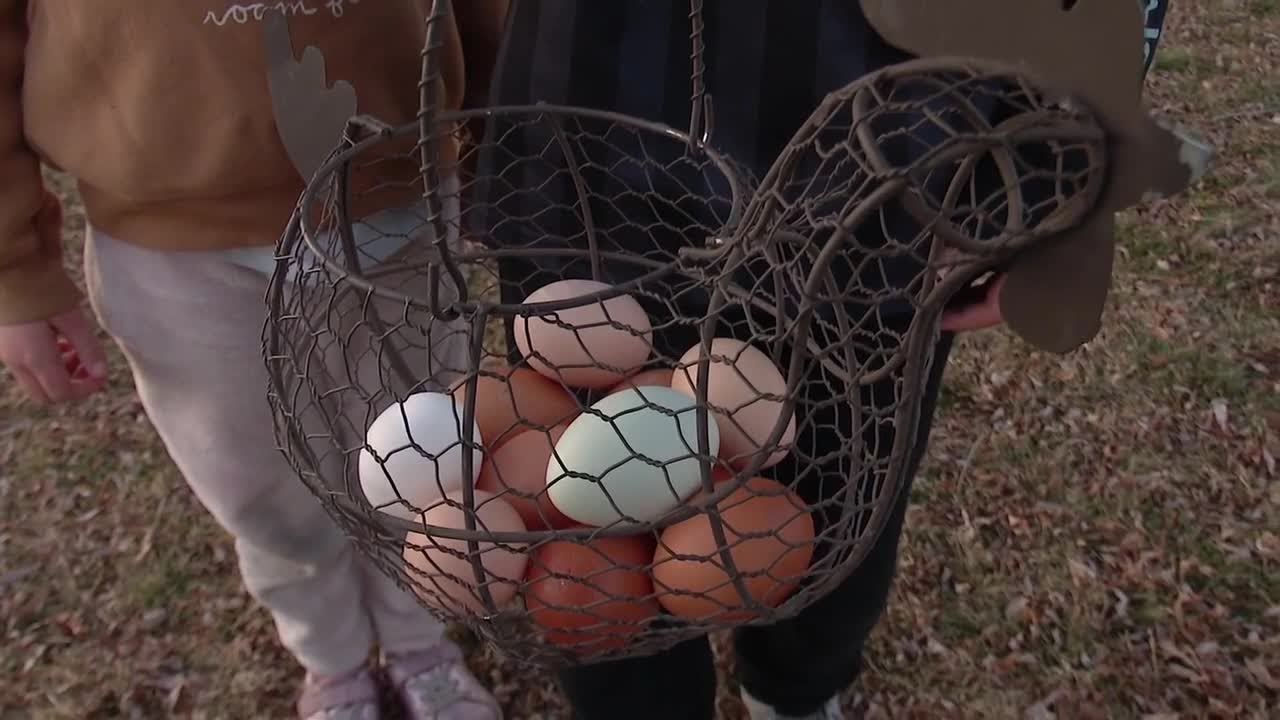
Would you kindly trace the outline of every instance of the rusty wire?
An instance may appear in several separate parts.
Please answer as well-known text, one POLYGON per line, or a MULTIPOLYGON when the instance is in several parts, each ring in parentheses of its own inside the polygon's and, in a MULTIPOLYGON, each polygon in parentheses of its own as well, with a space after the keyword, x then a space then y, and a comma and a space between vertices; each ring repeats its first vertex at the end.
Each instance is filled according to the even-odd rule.
POLYGON ((1048 241, 1086 216, 1100 192, 1105 162, 1104 133, 1085 108, 1047 99, 1016 71, 978 62, 917 60, 885 69, 830 95, 758 183, 689 133, 613 113, 555 106, 501 107, 458 113, 424 112, 419 121, 394 128, 359 119, 308 188, 281 243, 264 342, 280 445, 301 478, 367 556, 436 613, 474 629, 515 660, 547 665, 648 654, 708 631, 793 616, 845 578, 868 553, 905 481, 940 315, 973 282, 1033 243, 1048 241), (687 444, 678 453, 657 458, 634 451, 585 481, 608 499, 614 520, 568 527, 546 488, 512 487, 517 477, 572 463, 552 439, 574 420, 597 415, 616 431, 629 421, 591 408, 605 397, 638 392, 632 411, 657 406, 687 444), (480 476, 487 489, 423 487, 424 474, 396 476, 365 436, 378 417, 416 395, 453 390, 454 404, 436 420, 456 442, 417 437, 397 451, 422 458, 442 475, 480 476), (643 342, 644 364, 624 367, 592 357, 582 367, 554 366, 540 351, 521 357, 519 330, 538 322, 584 353, 601 348, 589 335, 610 327, 618 343, 643 342), (609 477, 630 462, 660 469, 672 491, 677 467, 685 481, 660 512, 637 519, 613 497, 609 477), (732 458, 711 449, 752 403, 773 406, 777 421, 747 433, 755 450, 732 458), (653 368, 689 373, 687 405, 628 388, 626 375, 653 368), (605 289, 557 302, 525 303, 528 294, 563 278, 600 281, 605 289), (763 391, 733 365, 745 345, 771 362, 785 383, 763 391), (397 502, 374 507, 362 486, 362 456, 385 473, 397 502), (726 369, 749 393, 733 408, 711 402, 706 387, 726 369), (636 299, 651 327, 628 327, 610 313, 627 297, 636 299), (475 427, 501 400, 500 387, 513 388, 501 427, 475 427), (562 405, 518 401, 534 376, 562 405), (433 147, 447 141, 464 148, 457 167, 441 167, 433 147), (574 326, 561 316, 598 307, 602 323, 574 326), (613 386, 583 387, 568 380, 613 371, 613 386), (401 482, 431 500, 424 506, 402 501, 401 482), (498 531, 487 526, 514 509, 522 521, 498 531), (463 136, 478 118, 488 126, 482 140, 463 136), (528 450, 515 461, 501 456, 509 442, 528 450), (698 361, 677 370, 687 352, 698 361))

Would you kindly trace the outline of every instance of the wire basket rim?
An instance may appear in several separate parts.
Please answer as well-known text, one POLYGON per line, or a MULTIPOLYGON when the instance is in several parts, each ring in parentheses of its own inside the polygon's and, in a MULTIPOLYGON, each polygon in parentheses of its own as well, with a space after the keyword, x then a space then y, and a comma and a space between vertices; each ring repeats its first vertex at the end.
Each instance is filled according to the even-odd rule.
MULTIPOLYGON (((577 148, 587 153, 593 136, 602 140, 601 147, 628 156, 636 153, 609 141, 614 129, 640 143, 679 142, 689 149, 661 168, 669 169, 686 160, 696 165, 699 176, 692 186, 730 184, 715 189, 722 201, 732 192, 731 205, 683 236, 688 247, 666 251, 660 257, 611 255, 597 248, 587 231, 589 248, 542 249, 494 247, 478 237, 457 252, 450 251, 456 236, 441 232, 453 208, 441 212, 439 195, 457 190, 442 183, 429 158, 423 158, 421 195, 428 200, 426 226, 436 228, 438 260, 431 257, 397 265, 399 271, 427 274, 453 259, 467 264, 509 256, 527 256, 532 252, 549 258, 602 256, 609 262, 640 266, 643 277, 601 289, 586 298, 586 303, 620 295, 672 275, 708 273, 700 282, 709 295, 706 306, 695 309, 702 351, 698 356, 695 387, 698 477, 702 491, 656 517, 632 518, 620 511, 624 518, 602 525, 588 522, 572 527, 542 527, 500 531, 486 525, 483 509, 495 498, 478 494, 482 488, 464 480, 475 462, 483 463, 494 448, 487 445, 474 422, 482 376, 504 372, 483 366, 483 331, 492 314, 548 314, 584 303, 583 295, 565 300, 530 303, 499 303, 484 295, 445 304, 452 316, 439 318, 452 323, 460 313, 469 315, 472 352, 461 378, 461 448, 464 479, 460 494, 442 492, 425 503, 401 499, 411 509, 409 518, 379 511, 365 495, 362 483, 344 475, 346 486, 340 494, 326 487, 340 481, 323 475, 309 442, 293 419, 301 397, 318 402, 326 389, 288 367, 292 337, 307 337, 291 333, 280 323, 267 321, 268 362, 286 361, 280 372, 272 374, 273 402, 277 407, 277 429, 313 492, 323 496, 331 513, 342 517, 375 553, 398 553, 403 561, 410 547, 440 545, 439 551, 461 559, 449 568, 437 567, 447 583, 466 584, 468 597, 478 595, 478 607, 469 599, 457 606, 447 599, 451 591, 432 580, 423 591, 449 605, 448 614, 458 616, 489 639, 512 648, 514 658, 546 658, 556 653, 554 640, 534 637, 539 626, 527 605, 533 587, 527 577, 517 583, 516 606, 492 593, 490 588, 510 584, 482 560, 484 551, 522 552, 563 542, 583 546, 609 537, 648 536, 688 517, 703 516, 711 544, 698 554, 722 569, 732 587, 723 597, 688 586, 667 593, 708 600, 751 613, 744 619, 720 620, 672 611, 674 626, 662 620, 645 620, 637 642, 652 650, 724 623, 740 626, 776 622, 802 610, 823 590, 845 580, 865 561, 910 485, 910 476, 917 471, 919 459, 913 448, 921 441, 918 434, 927 421, 923 388, 936 369, 942 303, 1003 257, 1049 237, 1059 225, 1071 225, 1090 211, 1107 158, 1106 136, 1091 108, 1059 106, 1072 98, 1040 89, 1026 69, 965 59, 949 58, 912 61, 877 72, 834 94, 792 140, 800 149, 779 154, 763 182, 738 169, 732 154, 722 156, 706 145, 688 143, 692 135, 660 123, 612 111, 545 103, 502 105, 420 116, 417 121, 393 127, 366 116, 353 118, 339 145, 308 182, 282 246, 279 269, 271 284, 272 317, 279 317, 290 261, 314 263, 336 275, 328 282, 356 287, 365 293, 434 313, 433 307, 416 290, 380 287, 387 276, 375 267, 361 268, 361 260, 340 256, 328 242, 352 242, 350 225, 359 220, 350 208, 349 171, 373 147, 398 138, 416 137, 419 150, 435 136, 447 135, 457 124, 486 125, 485 136, 474 144, 482 148, 502 135, 497 129, 506 115, 518 125, 532 126, 537 137, 532 146, 535 153, 554 151, 554 145, 542 145, 544 132, 589 141, 561 148, 561 155, 569 170, 593 167, 575 157, 577 148), (1082 145, 1090 164, 1078 182, 1064 170, 1055 182, 1077 189, 1052 205, 1046 219, 1027 227, 1020 220, 992 221, 996 240, 980 246, 968 241, 969 226, 947 214, 963 204, 964 184, 957 180, 912 207, 901 208, 931 231, 914 237, 929 253, 909 290, 913 316, 873 332, 891 332, 895 339, 871 342, 878 348, 885 342, 897 348, 879 363, 861 361, 857 343, 850 340, 861 324, 848 308, 833 310, 834 320, 817 314, 821 301, 840 306, 843 295, 828 288, 840 276, 830 268, 860 226, 897 196, 908 195, 913 185, 937 167, 963 161, 953 173, 961 179, 972 176, 979 159, 990 156, 1005 192, 990 191, 1010 206, 1009 217, 1022 217, 1025 203, 1017 178, 1023 173, 1016 150, 1022 142, 1054 141, 1065 134, 1067 147, 1082 145), (806 137, 806 131, 825 128, 829 119, 842 117, 820 112, 852 110, 855 118, 874 118, 876 110, 892 114, 901 102, 927 110, 932 93, 896 100, 875 84, 914 71, 922 73, 927 91, 934 82, 947 82, 946 76, 958 75, 957 84, 994 76, 1031 90, 1023 113, 1038 113, 1056 123, 1043 131, 1016 121, 977 120, 972 126, 961 121, 916 162, 891 162, 892 157, 864 137, 871 127, 860 119, 847 126, 836 122, 833 130, 849 134, 861 128, 866 131, 849 140, 852 169, 870 178, 855 191, 861 199, 826 213, 814 211, 813 236, 792 226, 792 221, 780 211, 787 197, 776 188, 795 167, 802 168, 806 148, 820 155, 824 146, 816 134, 806 137), (808 383, 804 377, 820 364, 832 394, 832 433, 847 433, 841 450, 822 456, 817 448, 802 458, 821 468, 848 455, 849 465, 839 464, 840 476, 829 495, 823 469, 811 490, 818 498, 803 497, 804 510, 822 522, 820 534, 803 542, 824 550, 807 561, 802 589, 784 597, 778 605, 769 604, 750 588, 746 569, 733 547, 746 539, 729 535, 732 525, 722 500, 747 488, 758 472, 769 447, 780 444, 788 416, 810 406, 819 424, 827 402, 814 402, 797 388, 808 383), (769 341, 786 345, 791 359, 775 358, 788 386, 780 415, 749 468, 736 467, 730 477, 718 482, 713 475, 715 451, 709 450, 708 432, 714 411, 709 396, 711 345, 716 339, 716 319, 727 304, 777 317, 789 316, 789 331, 769 341), (770 307, 758 307, 751 286, 741 287, 733 273, 747 254, 768 259, 802 257, 792 270, 778 268, 806 301, 793 308, 780 288, 771 306, 769 293, 759 300, 770 307), (428 511, 443 505, 460 512, 461 528, 456 521, 429 524, 428 511), (814 352, 815 343, 847 340, 851 344, 840 352, 814 352), (573 120, 604 120, 602 129, 592 133, 587 125, 573 126, 573 120), (325 217, 315 211, 329 211, 316 201, 339 203, 336 215, 325 217), (345 234, 337 239, 325 224, 336 220, 345 234), (886 400, 876 400, 880 383, 888 384, 886 400), (882 437, 880 427, 889 424, 893 434, 882 437), (708 260, 718 268, 698 267, 699 260, 708 260), (857 155, 858 141, 863 147, 867 158, 857 155), (797 242, 812 246, 801 254, 797 242), (718 170, 725 180, 713 178, 718 170)), ((501 191, 502 178, 486 167, 479 173, 461 171, 463 186, 491 181, 501 191)), ((348 464, 361 443, 374 454, 366 438, 364 443, 343 442, 338 449, 342 461, 348 464)), ((599 414, 591 401, 583 397, 578 415, 599 414)), ((401 569, 397 581, 418 588, 422 574, 408 580, 401 569)), ((984 206, 972 199, 974 215, 984 206)), ((879 351, 874 348, 864 350, 873 359, 879 351)), ((519 495, 527 490, 522 487, 508 487, 519 495)), ((419 243, 429 249, 431 238, 419 243)), ((567 234, 580 244, 579 234, 567 234)), ((358 436, 359 426, 347 429, 358 436)), ((416 447, 396 449, 424 452, 416 447)), ((414 181, 406 195, 418 188, 414 181)), ((400 402, 404 396, 390 390, 400 402)), ((769 333, 768 324, 758 332, 769 333)))
MULTIPOLYGON (((396 126, 375 121, 379 129, 357 140, 345 135, 339 144, 306 184, 298 204, 297 232, 308 250, 325 269, 336 274, 360 290, 412 308, 432 310, 431 301, 417 298, 373 282, 358 269, 348 267, 320 246, 313 209, 341 169, 368 149, 388 140, 421 135, 420 122, 416 119, 396 126)), ((719 256, 729 245, 728 239, 742 216, 747 200, 747 184, 725 155, 706 145, 698 145, 694 152, 701 153, 728 183, 730 206, 728 215, 718 234, 707 238, 707 246, 682 248, 679 259, 664 262, 621 256, 612 259, 654 268, 651 272, 588 295, 565 300, 534 303, 500 303, 471 299, 453 306, 467 315, 478 310, 501 314, 532 314, 554 312, 578 305, 585 301, 598 301, 625 294, 644 284, 675 271, 683 258, 701 259, 719 256)), ((688 133, 665 124, 622 113, 571 105, 535 103, 520 105, 501 105, 438 113, 432 119, 438 125, 461 125, 468 121, 505 115, 570 116, 604 121, 659 136, 687 146, 690 141, 688 133)), ((454 257, 472 260, 500 257, 503 251, 491 249, 477 253, 459 253, 454 257)), ((546 255, 574 257, 586 254, 590 250, 552 249, 546 255)))

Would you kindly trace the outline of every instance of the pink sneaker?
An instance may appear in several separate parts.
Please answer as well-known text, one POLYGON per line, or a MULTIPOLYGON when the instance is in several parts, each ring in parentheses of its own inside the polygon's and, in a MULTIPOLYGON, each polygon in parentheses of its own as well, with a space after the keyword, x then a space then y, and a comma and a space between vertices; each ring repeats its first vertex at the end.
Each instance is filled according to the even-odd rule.
POLYGON ((344 675, 324 678, 307 677, 297 704, 297 712, 301 720, 381 720, 378 687, 370 672, 365 667, 344 675))
POLYGON ((497 701, 467 668, 461 650, 455 645, 447 641, 430 650, 389 656, 385 661, 388 677, 397 695, 402 701, 408 720, 502 720, 503 714, 497 701))

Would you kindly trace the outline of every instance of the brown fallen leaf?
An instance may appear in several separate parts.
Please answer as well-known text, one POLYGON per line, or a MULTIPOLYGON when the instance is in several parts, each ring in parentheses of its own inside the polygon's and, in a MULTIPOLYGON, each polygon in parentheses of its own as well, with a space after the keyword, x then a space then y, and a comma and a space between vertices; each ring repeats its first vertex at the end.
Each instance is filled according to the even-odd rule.
POLYGON ((1257 658, 1253 658, 1245 661, 1245 667, 1248 672, 1257 683, 1263 687, 1273 691, 1280 691, 1280 681, 1273 677, 1267 667, 1261 659, 1257 658))
POLYGON ((1063 688, 1057 688, 1046 697, 1037 702, 1026 710, 1024 714, 1025 720, 1055 720, 1058 716, 1054 711, 1054 707, 1067 693, 1063 688))
POLYGON ((1073 583, 1078 587, 1096 579, 1096 572, 1086 563, 1074 558, 1068 558, 1068 567, 1073 583))
POLYGON ((1030 618, 1029 605, 1029 600, 1025 597, 1018 597, 1010 601, 1006 607, 1004 613, 1006 619, 1010 622, 1020 624, 1025 622, 1030 618))
POLYGON ((1229 408, 1227 400, 1222 398, 1216 398, 1211 403, 1211 410, 1214 419, 1221 432, 1225 434, 1230 434, 1230 430, 1228 425, 1229 415, 1229 408))

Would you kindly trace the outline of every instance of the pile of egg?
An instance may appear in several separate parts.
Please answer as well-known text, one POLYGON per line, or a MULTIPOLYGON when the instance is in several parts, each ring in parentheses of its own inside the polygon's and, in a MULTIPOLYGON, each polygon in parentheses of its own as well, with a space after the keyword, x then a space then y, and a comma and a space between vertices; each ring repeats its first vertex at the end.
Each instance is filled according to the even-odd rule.
MULTIPOLYGON (((422 392, 388 408, 371 424, 358 468, 367 502, 383 512, 436 527, 464 527, 463 486, 473 487, 475 528, 495 533, 610 526, 632 519, 648 523, 703 495, 695 398, 702 343, 690 348, 673 368, 649 368, 652 321, 633 297, 623 294, 542 316, 516 318, 514 335, 525 364, 497 376, 476 378, 471 477, 463 477, 462 423, 465 383, 446 393, 422 392), (586 413, 568 387, 604 391, 586 413)), ((731 621, 751 616, 724 566, 708 513, 701 512, 656 533, 597 538, 587 542, 554 539, 526 552, 509 544, 480 543, 488 596, 500 606, 514 601, 522 584, 525 607, 551 641, 591 652, 615 648, 662 611, 685 619, 731 621)), ((811 561, 814 523, 796 494, 770 478, 754 477, 719 502, 731 558, 751 599, 770 608, 789 596, 811 561)), ((751 463, 780 421, 786 382, 776 365, 760 350, 737 340, 719 337, 711 343, 707 389, 707 447, 716 460, 713 478, 719 483, 751 463)), ((404 559, 433 591, 423 599, 453 612, 484 612, 466 542, 408 534, 404 559)), ((608 289, 592 280, 565 280, 544 287, 528 297, 530 303, 567 299, 608 289)), ((796 431, 792 415, 775 451, 761 465, 768 468, 784 458, 796 431)))

